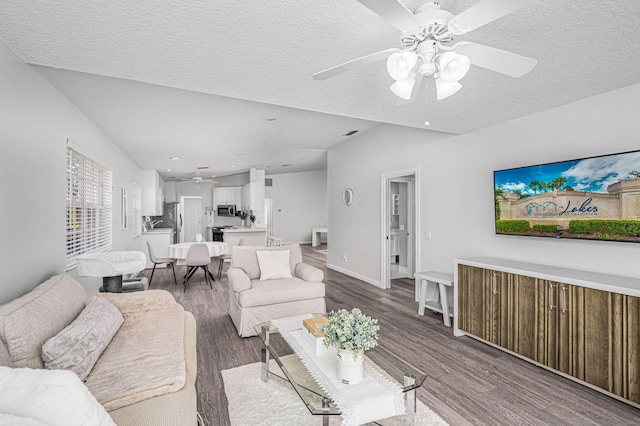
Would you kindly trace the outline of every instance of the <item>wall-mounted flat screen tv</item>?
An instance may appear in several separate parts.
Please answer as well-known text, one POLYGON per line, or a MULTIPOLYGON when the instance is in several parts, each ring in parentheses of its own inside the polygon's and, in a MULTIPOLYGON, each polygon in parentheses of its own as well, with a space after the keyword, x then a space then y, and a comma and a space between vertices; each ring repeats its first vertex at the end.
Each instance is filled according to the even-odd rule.
POLYGON ((640 242, 640 151, 622 153, 494 171, 495 229, 497 234, 631 242, 640 242))

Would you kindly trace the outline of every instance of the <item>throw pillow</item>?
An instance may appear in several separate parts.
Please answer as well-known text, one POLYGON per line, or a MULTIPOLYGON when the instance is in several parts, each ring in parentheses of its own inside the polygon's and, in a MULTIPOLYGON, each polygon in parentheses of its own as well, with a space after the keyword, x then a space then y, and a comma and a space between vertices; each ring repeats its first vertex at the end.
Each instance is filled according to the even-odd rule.
POLYGON ((84 381, 89 374, 96 362, 124 321, 122 314, 113 304, 103 297, 94 296, 75 320, 55 336, 46 341, 42 347, 42 358, 47 369, 61 369, 70 370, 77 374, 80 379, 84 381))
POLYGON ((0 367, 0 387, 2 394, 0 401, 0 424, 22 425, 77 426, 91 425, 102 426, 115 426, 114 422, 107 412, 75 374, 69 371, 57 370, 0 367))
POLYGON ((256 251, 257 256, 260 269, 260 281, 275 279, 292 278, 290 262, 290 250, 271 250, 269 251, 256 251))

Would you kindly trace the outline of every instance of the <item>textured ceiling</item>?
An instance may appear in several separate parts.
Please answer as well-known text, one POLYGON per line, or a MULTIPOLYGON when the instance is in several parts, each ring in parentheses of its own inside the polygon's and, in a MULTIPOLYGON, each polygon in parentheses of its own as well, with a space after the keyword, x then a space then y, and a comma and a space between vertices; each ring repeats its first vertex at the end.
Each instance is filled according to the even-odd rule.
MULTIPOLYGON (((28 63, 60 69, 38 68, 126 151, 136 148, 132 156, 141 166, 162 169, 162 164, 147 164, 140 154, 153 148, 150 141, 166 136, 163 144, 175 143, 180 134, 191 137, 201 127, 202 140, 234 120, 203 114, 191 118, 188 129, 173 116, 176 108, 159 103, 159 96, 178 96, 185 112, 206 105, 212 108, 235 110, 245 106, 259 117, 261 113, 288 116, 291 120, 277 120, 279 133, 260 139, 264 124, 246 124, 254 131, 240 142, 248 146, 252 141, 268 146, 278 135, 304 150, 322 150, 345 139, 340 131, 351 125, 366 130, 378 122, 423 128, 427 119, 432 130, 454 133, 463 133, 640 82, 640 1, 578 1, 541 0, 455 40, 473 41, 539 59, 532 72, 516 80, 475 66, 462 81, 463 87, 456 95, 436 102, 433 88, 423 89, 414 103, 398 106, 388 87, 393 82, 387 74, 384 61, 344 73, 324 81, 314 81, 311 74, 343 62, 390 47, 399 47, 399 31, 355 0, 292 1, 250 1, 228 0, 183 2, 166 0, 126 2, 95 1, 79 2, 0 0, 0 39, 28 63), (148 118, 144 125, 113 111, 124 93, 135 90, 140 98, 132 100, 129 109, 148 118), (328 114, 318 114, 274 108, 270 104, 328 114), (180 93, 135 82, 188 90, 180 93), (260 104, 240 103, 236 100, 254 101, 260 104), (162 122, 162 130, 154 130, 157 122, 162 122), (328 132, 334 121, 337 132, 328 132), (352 122, 338 116, 360 119, 352 122), (305 118, 297 123, 296 114, 305 118)), ((456 14, 475 4, 478 0, 442 0, 442 7, 456 14)), ((412 11, 421 1, 407 0, 402 2, 412 11)))

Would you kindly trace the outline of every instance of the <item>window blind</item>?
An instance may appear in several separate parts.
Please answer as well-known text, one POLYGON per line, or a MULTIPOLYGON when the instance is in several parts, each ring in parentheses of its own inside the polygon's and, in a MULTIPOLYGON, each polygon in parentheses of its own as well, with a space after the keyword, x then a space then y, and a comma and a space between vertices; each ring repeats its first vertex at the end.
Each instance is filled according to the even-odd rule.
POLYGON ((142 216, 141 212, 142 192, 142 186, 137 182, 133 181, 132 186, 133 186, 132 207, 132 215, 133 217, 131 222, 133 226, 133 236, 134 238, 138 237, 142 235, 142 216))
POLYGON ((69 147, 67 147, 67 185, 66 208, 66 271, 76 266, 76 257, 88 253, 109 251, 112 247, 112 172, 69 147))

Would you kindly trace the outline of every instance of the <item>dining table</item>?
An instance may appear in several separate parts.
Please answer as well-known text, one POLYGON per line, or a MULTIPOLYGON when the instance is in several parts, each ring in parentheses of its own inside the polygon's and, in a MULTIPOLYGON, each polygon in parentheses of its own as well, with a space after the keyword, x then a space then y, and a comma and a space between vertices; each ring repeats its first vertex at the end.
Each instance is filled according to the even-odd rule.
MULTIPOLYGON (((183 242, 169 245, 168 256, 170 258, 176 259, 177 263, 184 265, 184 261, 186 258, 189 248, 194 244, 198 244, 198 242, 183 242)), ((208 248, 210 257, 216 257, 228 253, 229 251, 228 245, 224 242, 214 241, 204 241, 200 243, 206 244, 208 248)))
MULTIPOLYGON (((176 259, 176 265, 184 265, 189 248, 194 244, 202 243, 206 244, 211 258, 217 257, 224 254, 228 253, 229 251, 228 245, 224 242, 214 241, 207 241, 197 242, 183 242, 169 245, 168 256, 170 258, 176 259)), ((215 281, 215 275, 209 270, 209 275, 212 280, 215 281)), ((187 275, 190 275, 188 267, 187 275)), ((186 281, 189 278, 185 278, 186 281)))

